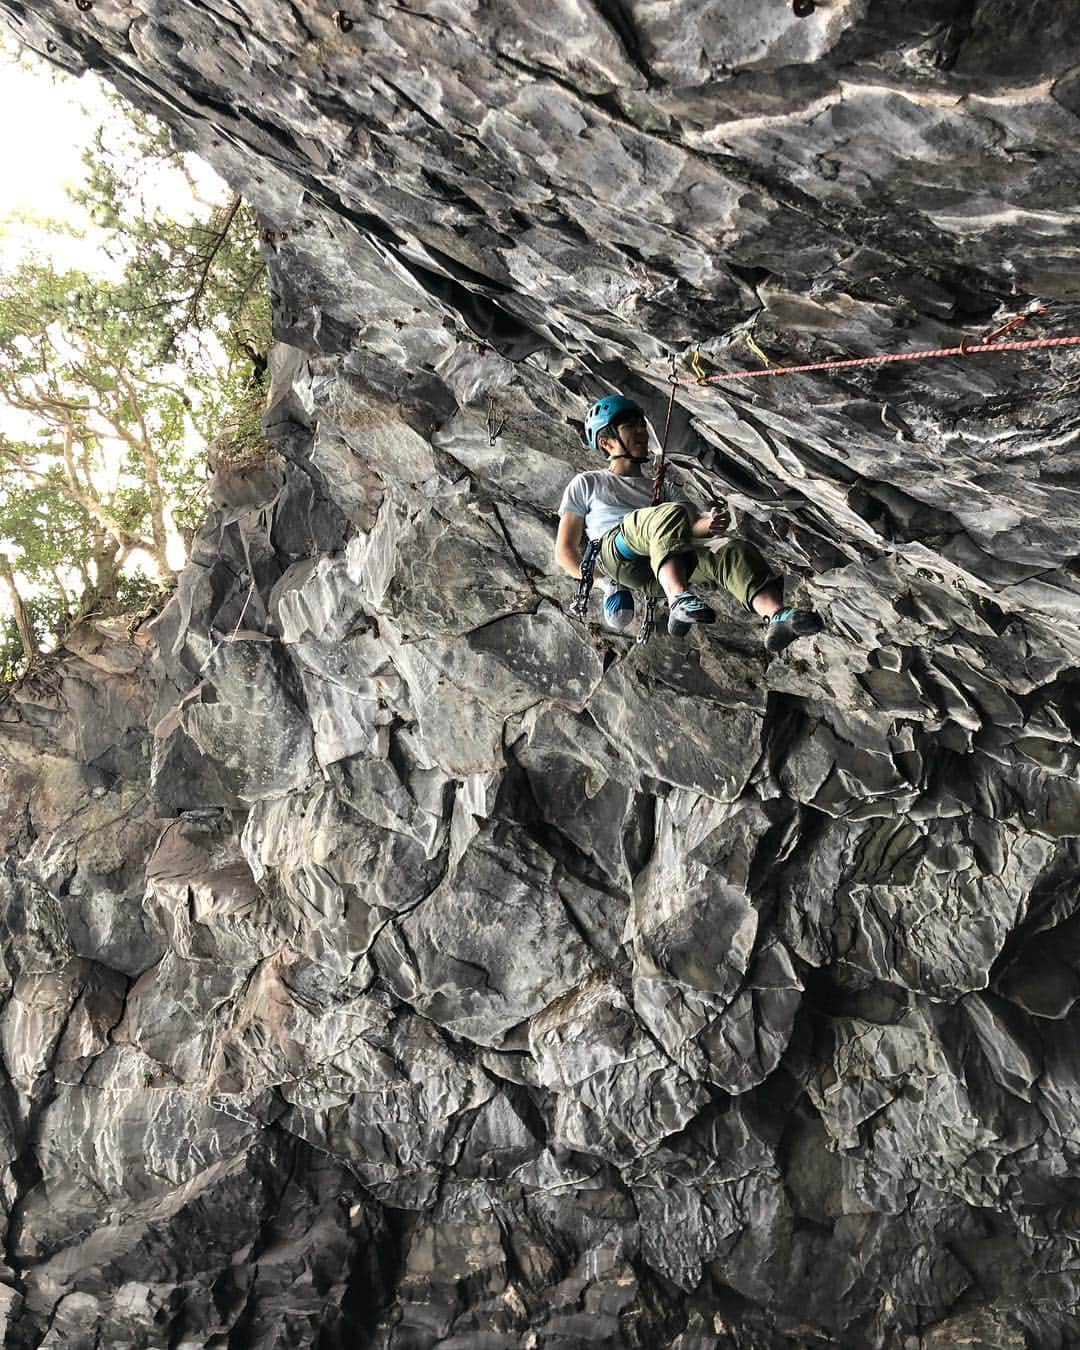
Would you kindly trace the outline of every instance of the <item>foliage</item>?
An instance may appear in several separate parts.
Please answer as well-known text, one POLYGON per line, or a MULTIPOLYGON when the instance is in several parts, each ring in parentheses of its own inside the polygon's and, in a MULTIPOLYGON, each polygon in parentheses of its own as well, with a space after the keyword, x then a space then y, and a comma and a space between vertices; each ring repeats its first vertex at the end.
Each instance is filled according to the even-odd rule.
POLYGON ((153 579, 143 572, 130 572, 122 575, 119 580, 118 593, 118 608, 121 613, 127 614, 136 613, 154 604, 163 595, 163 589, 153 579))
POLYGON ((222 469, 239 470, 252 465, 265 463, 272 451, 266 438, 262 423, 263 398, 257 388, 237 397, 221 421, 217 433, 207 446, 207 459, 209 467, 215 472, 222 469))
POLYGON ((109 256, 123 265, 128 312, 147 322, 159 344, 158 361, 178 360, 196 379, 209 368, 231 370, 236 365, 251 367, 252 353, 265 353, 270 342, 270 315, 264 268, 258 253, 258 226, 253 212, 235 194, 226 203, 207 201, 186 157, 172 146, 167 129, 114 96, 116 106, 125 116, 98 129, 93 150, 86 156, 88 183, 72 196, 110 236, 109 256), (197 213, 194 220, 178 223, 157 206, 159 178, 164 171, 185 183, 197 213))
MULTIPOLYGON (((6 588, 42 647, 79 613, 137 609, 170 575, 169 542, 196 525, 204 510, 207 440, 258 436, 270 326, 269 302, 253 213, 235 196, 224 202, 209 197, 195 165, 172 147, 167 130, 117 99, 118 116, 100 130, 87 160, 88 181, 73 195, 104 233, 103 274, 58 270, 29 258, 0 271, 0 552, 8 557, 6 588), (158 206, 165 179, 182 186, 191 204, 191 216, 175 220, 158 206)), ((14 619, 0 631, 0 679, 9 678, 25 656, 14 619)), ((51 221, 53 232, 69 228, 51 221)))
POLYGON ((72 566, 81 574, 84 594, 109 604, 115 600, 115 577, 137 549, 146 552, 161 579, 168 573, 165 479, 170 475, 188 479, 199 470, 185 439, 185 390, 154 367, 153 333, 124 309, 123 287, 76 272, 57 273, 37 264, 25 263, 0 278, 0 399, 10 408, 9 425, 25 427, 28 434, 0 436, 0 511, 11 528, 3 535, 17 548, 19 573, 41 585, 43 567, 72 566))

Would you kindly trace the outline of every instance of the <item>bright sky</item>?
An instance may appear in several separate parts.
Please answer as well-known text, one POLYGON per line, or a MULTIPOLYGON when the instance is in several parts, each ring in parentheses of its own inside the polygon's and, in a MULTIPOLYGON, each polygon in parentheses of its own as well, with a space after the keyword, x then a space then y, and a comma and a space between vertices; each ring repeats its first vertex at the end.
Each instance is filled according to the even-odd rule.
MULTIPOLYGON (((95 130, 107 116, 107 106, 101 83, 91 74, 79 79, 52 75, 46 66, 32 72, 15 63, 9 50, 0 53, 0 125, 19 129, 19 134, 0 137, 0 249, 5 263, 10 260, 11 251, 30 242, 27 231, 10 221, 11 214, 21 212, 33 216, 78 221, 78 215, 63 188, 76 185, 84 177, 80 155, 91 143, 95 130)), ((73 248, 70 242, 54 238, 48 244, 59 265, 89 265, 96 251, 89 242, 73 248)))
MULTIPOLYGON (((91 146, 97 128, 112 116, 104 83, 91 73, 75 79, 31 55, 32 67, 28 69, 16 61, 11 42, 0 39, 0 126, 19 129, 19 134, 0 136, 0 266, 22 247, 49 253, 59 268, 77 266, 89 271, 111 272, 110 264, 98 249, 93 226, 65 194, 65 188, 78 185, 85 175, 80 155, 91 146), (36 221, 46 218, 65 220, 88 232, 83 242, 42 234, 39 229, 22 226, 10 218, 23 214, 36 221)), ((227 189, 207 166, 200 165, 197 177, 205 193, 225 199, 227 189)), ((163 184, 160 204, 178 219, 184 218, 186 203, 182 196, 170 202, 168 188, 163 184)))

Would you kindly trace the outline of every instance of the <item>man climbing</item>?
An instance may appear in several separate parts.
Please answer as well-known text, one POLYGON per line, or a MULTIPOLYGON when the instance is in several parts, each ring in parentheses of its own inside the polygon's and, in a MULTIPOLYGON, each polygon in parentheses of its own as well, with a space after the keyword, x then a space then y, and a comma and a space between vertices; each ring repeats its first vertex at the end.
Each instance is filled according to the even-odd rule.
POLYGON ((669 603, 668 632, 683 637, 694 623, 713 623, 716 612, 687 588, 690 578, 722 586, 747 610, 769 620, 764 643, 769 654, 778 654, 797 638, 821 631, 822 621, 814 611, 783 606, 781 582, 752 543, 734 538, 716 551, 705 546, 711 538, 723 534, 731 522, 724 506, 698 513, 688 502, 667 493, 660 505, 652 505, 652 481, 641 472, 649 453, 649 430, 643 411, 633 400, 622 395, 607 395, 594 404, 586 416, 585 433, 589 446, 607 455, 607 469, 581 472, 567 485, 561 504, 555 555, 560 566, 572 576, 581 578, 583 530, 593 552, 586 558, 586 571, 597 556, 610 580, 604 606, 605 624, 620 631, 629 625, 634 611, 633 589, 655 596, 660 588, 669 603))

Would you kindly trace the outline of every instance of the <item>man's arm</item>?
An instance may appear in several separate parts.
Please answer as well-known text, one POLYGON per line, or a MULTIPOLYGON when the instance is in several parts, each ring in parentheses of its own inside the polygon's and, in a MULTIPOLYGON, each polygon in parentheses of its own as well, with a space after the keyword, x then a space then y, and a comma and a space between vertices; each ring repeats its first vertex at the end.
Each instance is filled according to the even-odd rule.
POLYGON ((707 538, 724 534, 730 528, 731 522, 730 512, 725 504, 721 502, 702 512, 687 504, 691 520, 691 536, 699 538, 707 538))
POLYGON ((576 579, 580 577, 580 570, 582 554, 582 541, 585 523, 584 516, 571 512, 566 512, 561 516, 556 542, 556 560, 560 567, 576 579))
POLYGON ((723 499, 716 501, 706 508, 702 509, 690 502, 677 491, 664 493, 664 502, 670 501, 681 506, 686 510, 690 524, 690 535, 695 538, 708 538, 723 535, 730 530, 732 523, 731 513, 723 499))

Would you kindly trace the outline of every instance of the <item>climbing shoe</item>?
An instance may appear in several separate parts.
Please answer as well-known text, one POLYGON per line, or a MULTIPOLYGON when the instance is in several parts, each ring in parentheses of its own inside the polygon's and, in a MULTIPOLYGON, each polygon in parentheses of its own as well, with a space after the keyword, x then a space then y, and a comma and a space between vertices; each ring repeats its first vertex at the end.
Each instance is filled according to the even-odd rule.
POLYGON ((671 636, 685 637, 691 625, 699 623, 711 623, 715 621, 715 612, 694 594, 688 591, 680 594, 669 603, 668 631, 671 636))
POLYGON ((823 629, 822 620, 814 611, 810 610, 787 607, 772 615, 767 626, 764 642, 766 650, 771 655, 777 655, 798 638, 818 633, 823 629))
POLYGON ((604 622, 607 627, 620 631, 625 631, 633 621, 635 606, 632 592, 624 587, 612 585, 604 601, 604 622))

